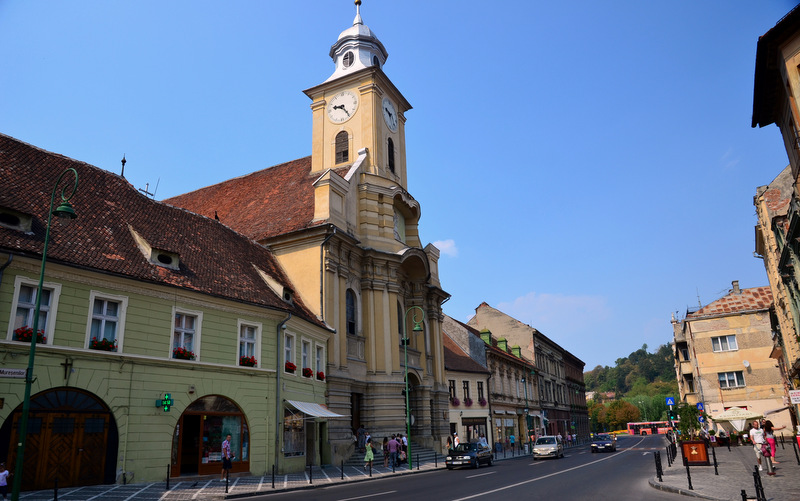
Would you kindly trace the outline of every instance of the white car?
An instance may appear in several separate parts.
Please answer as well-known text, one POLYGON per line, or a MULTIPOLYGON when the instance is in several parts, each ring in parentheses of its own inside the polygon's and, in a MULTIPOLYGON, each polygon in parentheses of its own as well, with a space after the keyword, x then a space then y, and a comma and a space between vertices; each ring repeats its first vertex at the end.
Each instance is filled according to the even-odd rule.
POLYGON ((539 458, 550 457, 558 458, 564 456, 564 449, 560 436, 539 436, 537 439, 533 447, 533 459, 535 460, 539 458))

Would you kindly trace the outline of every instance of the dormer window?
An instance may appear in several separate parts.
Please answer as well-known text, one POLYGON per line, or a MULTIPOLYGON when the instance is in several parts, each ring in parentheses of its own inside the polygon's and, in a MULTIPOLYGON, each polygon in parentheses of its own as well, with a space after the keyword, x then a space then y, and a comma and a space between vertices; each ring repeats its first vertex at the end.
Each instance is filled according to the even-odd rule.
POLYGON ((10 229, 27 233, 31 233, 32 223, 33 218, 29 215, 10 209, 4 207, 0 207, 0 226, 10 229))
POLYGON ((141 252, 148 261, 153 264, 174 270, 180 270, 180 263, 179 254, 161 249, 153 247, 129 225, 129 230, 141 252))
POLYGON ((354 55, 352 51, 348 51, 343 57, 343 60, 342 58, 344 68, 348 68, 353 64, 355 56, 354 55))

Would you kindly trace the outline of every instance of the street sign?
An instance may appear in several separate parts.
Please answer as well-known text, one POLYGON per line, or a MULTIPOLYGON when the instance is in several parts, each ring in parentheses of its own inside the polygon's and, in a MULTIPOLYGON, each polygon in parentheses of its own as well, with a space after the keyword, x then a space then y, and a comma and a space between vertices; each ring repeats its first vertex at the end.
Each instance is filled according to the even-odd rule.
POLYGON ((702 416, 698 416, 698 421, 701 423, 705 422, 704 421, 704 417, 702 416))
POLYGON ((19 378, 24 379, 26 375, 26 369, 16 369, 0 368, 0 378, 19 378))
POLYGON ((701 411, 704 411, 704 404, 702 402, 698 402, 696 405, 697 409, 701 411))
POLYGON ((675 404, 675 402, 674 397, 666 397, 666 405, 669 406, 674 406, 675 404))

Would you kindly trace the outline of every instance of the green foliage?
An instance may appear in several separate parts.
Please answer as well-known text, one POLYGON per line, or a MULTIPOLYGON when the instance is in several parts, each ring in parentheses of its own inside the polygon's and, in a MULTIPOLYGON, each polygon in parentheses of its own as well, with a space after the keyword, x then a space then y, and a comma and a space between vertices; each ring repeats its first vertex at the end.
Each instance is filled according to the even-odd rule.
POLYGON ((633 352, 627 357, 617 359, 615 367, 599 366, 583 374, 587 391, 605 392, 615 392, 618 399, 622 396, 647 395, 653 397, 664 394, 673 396, 677 394, 677 384, 674 366, 674 358, 671 347, 667 344, 660 346, 655 353, 648 353, 646 343, 638 350, 633 352))
POLYGON ((673 408, 681 421, 677 425, 682 440, 687 440, 697 435, 702 425, 697 418, 702 415, 707 421, 708 417, 703 411, 699 411, 696 406, 681 402, 673 408))

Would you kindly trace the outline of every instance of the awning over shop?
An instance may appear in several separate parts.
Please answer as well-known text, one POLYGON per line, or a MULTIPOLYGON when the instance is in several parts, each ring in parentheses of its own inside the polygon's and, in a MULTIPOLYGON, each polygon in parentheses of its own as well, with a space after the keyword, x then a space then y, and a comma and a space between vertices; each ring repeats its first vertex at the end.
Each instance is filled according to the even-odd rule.
POLYGON ((290 400, 285 400, 296 409, 310 416, 322 418, 346 418, 350 416, 337 414, 329 410, 323 405, 315 403, 290 400))

